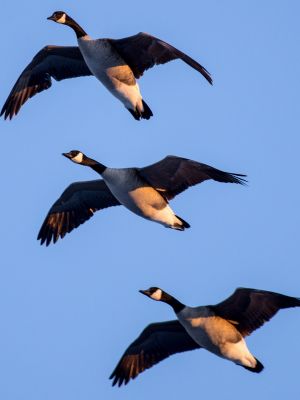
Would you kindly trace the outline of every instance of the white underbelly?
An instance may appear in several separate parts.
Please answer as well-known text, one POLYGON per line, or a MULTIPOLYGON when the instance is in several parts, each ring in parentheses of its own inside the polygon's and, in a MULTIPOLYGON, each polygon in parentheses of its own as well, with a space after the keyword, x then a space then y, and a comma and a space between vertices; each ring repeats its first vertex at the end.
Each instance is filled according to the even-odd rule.
POLYGON ((127 85, 121 82, 117 81, 115 86, 113 90, 111 90, 111 93, 121 101, 125 106, 126 107, 132 107, 135 109, 137 105, 141 102, 141 96, 139 88, 137 83, 134 85, 127 85))
POLYGON ((241 339, 239 342, 235 343, 228 343, 224 344, 221 348, 221 352, 222 356, 223 357, 229 360, 238 364, 254 368, 256 366, 256 362, 254 357, 252 355, 247 347, 246 343, 244 339, 241 339))

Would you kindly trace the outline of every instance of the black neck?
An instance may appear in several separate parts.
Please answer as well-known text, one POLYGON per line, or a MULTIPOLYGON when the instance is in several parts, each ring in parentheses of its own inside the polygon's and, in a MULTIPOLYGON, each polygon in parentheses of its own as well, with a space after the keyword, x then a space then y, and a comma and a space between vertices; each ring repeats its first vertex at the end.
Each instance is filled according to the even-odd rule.
POLYGON ((161 301, 165 302, 171 306, 176 314, 180 312, 180 311, 186 306, 172 296, 164 292, 163 296, 161 299, 161 301))
POLYGON ((90 166, 93 170, 100 174, 101 174, 105 171, 107 167, 102 164, 97 162, 97 164, 91 165, 90 166))
POLYGON ((83 164, 90 167, 91 168, 98 173, 101 174, 105 171, 107 167, 104 165, 95 160, 91 159, 90 159, 86 157, 84 160, 83 164))
POLYGON ((80 38, 87 35, 87 34, 81 26, 75 21, 70 17, 68 17, 66 21, 66 25, 67 25, 73 29, 78 39, 79 38, 80 38))

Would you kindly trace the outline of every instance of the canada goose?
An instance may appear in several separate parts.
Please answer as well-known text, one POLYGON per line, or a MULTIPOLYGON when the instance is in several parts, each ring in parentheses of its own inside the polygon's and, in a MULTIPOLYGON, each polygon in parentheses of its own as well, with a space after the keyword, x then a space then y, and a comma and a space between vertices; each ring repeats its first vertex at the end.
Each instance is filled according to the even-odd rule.
POLYGON ((175 214, 167 202, 189 187, 207 180, 212 179, 219 182, 245 184, 245 175, 228 173, 198 162, 175 156, 168 156, 155 164, 141 168, 109 168, 98 162, 88 157, 78 150, 73 150, 63 155, 76 163, 90 167, 102 176, 103 180, 97 180, 85 182, 77 182, 72 184, 64 191, 59 199, 52 206, 41 228, 37 239, 48 246, 52 239, 55 244, 59 237, 63 238, 67 234, 90 218, 97 211, 112 206, 123 205, 132 212, 144 218, 161 224, 166 227, 178 230, 183 230, 191 226, 175 214))
POLYGON ((140 290, 140 292, 154 300, 165 302, 172 307, 177 317, 175 320, 151 324, 145 328, 138 338, 128 347, 110 377, 113 381, 112 384, 120 386, 128 383, 130 379, 135 379, 140 373, 173 354, 195 349, 203 348, 218 356, 231 361, 250 371, 258 373, 262 371, 264 367, 249 351, 244 338, 268 321, 281 309, 300 306, 300 299, 268 291, 245 288, 239 288, 227 299, 216 305, 189 307, 183 304, 175 298, 157 287, 152 287, 147 290, 140 290))
POLYGON ((100 39, 94 40, 70 17, 64 11, 56 11, 48 19, 60 24, 66 25, 73 29, 77 37, 78 47, 52 46, 46 46, 36 54, 32 61, 24 70, 16 82, 3 107, 0 116, 4 114, 4 118, 11 118, 18 113, 22 105, 30 98, 51 86, 51 77, 58 81, 69 78, 93 75, 118 99, 123 103, 136 120, 148 119, 153 115, 151 110, 142 98, 136 79, 140 78, 146 70, 156 65, 163 64, 179 58, 202 74, 211 85, 213 80, 205 68, 187 55, 169 44, 157 38, 146 33, 139 33, 133 36, 121 39, 100 39))

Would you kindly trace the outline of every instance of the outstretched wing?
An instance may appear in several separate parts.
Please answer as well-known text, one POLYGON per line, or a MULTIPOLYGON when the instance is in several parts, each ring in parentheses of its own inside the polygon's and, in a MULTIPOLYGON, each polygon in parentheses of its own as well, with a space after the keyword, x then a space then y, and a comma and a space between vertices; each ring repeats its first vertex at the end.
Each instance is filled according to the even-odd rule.
POLYGON ((8 116, 11 120, 17 114, 24 103, 30 98, 38 93, 51 87, 51 77, 58 81, 70 78, 92 75, 82 56, 78 47, 53 46, 49 45, 38 52, 30 63, 24 70, 18 79, 10 93, 1 111, 0 116, 4 115, 5 120, 8 116))
POLYGON ((176 59, 180 59, 202 74, 209 83, 212 84, 212 79, 208 71, 204 67, 187 55, 169 44, 157 38, 146 33, 141 32, 136 35, 121 39, 116 40, 110 38, 110 42, 115 48, 124 60, 131 68, 136 78, 140 78, 147 69, 151 68, 155 65, 163 64, 176 59))
POLYGON ((53 205, 50 209, 43 223, 38 235, 37 239, 41 241, 41 246, 44 242, 48 246, 51 242, 56 243, 60 236, 62 238, 68 233, 91 218, 96 211, 109 207, 120 205, 119 201, 115 198, 103 180, 92 180, 94 181, 77 182, 72 184, 63 192, 61 196, 53 205))
POLYGON ((268 321, 281 309, 300 306, 300 299, 298 298, 287 296, 277 293, 268 291, 245 288, 238 288, 230 297, 217 305, 211 306, 216 314, 221 317, 228 320, 235 325, 236 329, 244 336, 250 335, 255 330, 262 326, 266 322, 268 321))
POLYGON ((243 179, 245 175, 224 172, 208 165, 191 160, 175 156, 167 156, 166 158, 152 165, 139 169, 139 174, 168 199, 171 199, 189 187, 203 182, 206 180, 212 179, 219 182, 245 184, 247 180, 243 179))
POLYGON ((121 386, 122 384, 126 385, 130 379, 135 379, 140 373, 158 363, 171 355, 182 352, 200 348, 200 347, 187 333, 178 320, 150 324, 145 328, 138 338, 128 347, 110 377, 113 381, 113 386, 117 384, 121 386))

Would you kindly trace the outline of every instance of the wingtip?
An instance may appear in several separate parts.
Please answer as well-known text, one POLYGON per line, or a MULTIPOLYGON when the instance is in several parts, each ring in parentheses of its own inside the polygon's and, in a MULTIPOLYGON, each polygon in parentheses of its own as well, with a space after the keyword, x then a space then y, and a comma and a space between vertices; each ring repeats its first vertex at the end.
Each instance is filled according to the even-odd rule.
POLYGON ((124 384, 125 385, 127 384, 123 379, 116 376, 115 375, 114 377, 109 379, 113 379, 112 383, 112 387, 120 387, 124 384))
POLYGON ((239 174, 233 173, 232 175, 235 180, 233 181, 236 183, 240 184, 244 186, 248 186, 248 180, 246 179, 244 179, 248 176, 244 174, 239 174))
POLYGON ((4 120, 7 120, 8 117, 11 121, 12 115, 11 117, 4 106, 1 111, 0 116, 1 118, 3 115, 4 120))
POLYGON ((46 242, 46 238, 45 237, 41 237, 36 239, 41 243, 39 243, 41 247, 42 246, 45 245, 47 248, 49 244, 46 242))
POLYGON ((124 386, 128 384, 130 380, 135 378, 135 376, 126 376, 118 375, 117 371, 115 369, 109 377, 110 380, 112 380, 112 387, 116 387, 114 386, 121 387, 123 384, 124 386))
POLYGON ((239 178, 239 184, 243 185, 244 186, 248 186, 249 185, 248 180, 247 180, 243 178, 239 178))
POLYGON ((200 64, 201 68, 199 71, 208 82, 211 85, 213 85, 213 79, 211 75, 208 71, 207 69, 200 64))
POLYGON ((113 388, 115 386, 117 382, 116 379, 114 372, 109 376, 109 380, 112 380, 111 384, 113 388))
POLYGON ((114 369, 114 370, 109 377, 109 380, 112 380, 112 386, 115 386, 118 380, 116 373, 116 369, 114 369))
POLYGON ((210 74, 208 74, 207 78, 206 78, 209 83, 209 84, 213 86, 214 83, 212 78, 210 74))
POLYGON ((44 246, 48 247, 51 242, 52 238, 52 235, 49 241, 49 237, 45 234, 42 234, 44 233, 40 231, 37 237, 37 240, 40 241, 40 246, 46 245, 44 246))

